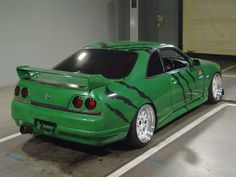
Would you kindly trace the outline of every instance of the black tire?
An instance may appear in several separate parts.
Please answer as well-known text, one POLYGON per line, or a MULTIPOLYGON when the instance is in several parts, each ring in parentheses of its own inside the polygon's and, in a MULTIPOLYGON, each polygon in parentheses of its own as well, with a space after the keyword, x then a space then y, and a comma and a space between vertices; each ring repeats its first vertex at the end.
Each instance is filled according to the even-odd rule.
MULTIPOLYGON (((150 142, 151 138, 150 139, 149 141, 145 142, 140 141, 140 139, 138 138, 136 126, 137 121, 139 112, 145 105, 143 105, 137 112, 131 124, 130 128, 126 141, 127 144, 133 148, 141 148, 145 146, 150 142)), ((155 123, 156 125, 156 118, 155 113, 153 108, 150 104, 149 106, 151 107, 154 114, 154 120, 155 118, 154 123, 155 121, 154 125, 155 123)), ((153 134, 155 130, 155 126, 153 132, 153 134)))
MULTIPOLYGON (((221 79, 221 77, 220 73, 215 73, 211 81, 211 83, 209 87, 208 96, 208 101, 206 101, 210 104, 215 104, 219 102, 220 100, 221 102, 222 97, 222 95, 218 97, 220 98, 215 98, 213 92, 213 81, 216 76, 219 76, 221 79)), ((221 86, 222 88, 222 85, 221 86)))

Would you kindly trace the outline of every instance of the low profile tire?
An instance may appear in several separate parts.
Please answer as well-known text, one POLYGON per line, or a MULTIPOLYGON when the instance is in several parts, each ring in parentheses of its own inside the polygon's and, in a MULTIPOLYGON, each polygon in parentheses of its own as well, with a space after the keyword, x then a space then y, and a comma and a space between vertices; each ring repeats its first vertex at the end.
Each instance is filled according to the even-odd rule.
POLYGON ((156 121, 155 113, 152 106, 148 104, 145 104, 140 108, 132 122, 129 133, 127 139, 127 143, 133 147, 138 148, 139 148, 143 147, 149 143, 153 135, 155 129, 156 121))
POLYGON ((215 73, 215 74, 211 82, 211 84, 209 88, 208 101, 210 104, 214 104, 218 102, 222 99, 222 82, 221 75, 219 73, 215 73))

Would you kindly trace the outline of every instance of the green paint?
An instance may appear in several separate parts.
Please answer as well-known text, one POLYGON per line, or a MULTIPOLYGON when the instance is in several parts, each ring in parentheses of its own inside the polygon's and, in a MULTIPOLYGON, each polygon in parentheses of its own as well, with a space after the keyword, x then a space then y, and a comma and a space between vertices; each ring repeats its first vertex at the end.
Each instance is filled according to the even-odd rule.
POLYGON ((164 47, 172 47, 174 46, 159 43, 149 42, 131 42, 127 41, 115 42, 110 41, 105 43, 99 43, 87 46, 87 48, 103 48, 128 51, 134 49, 138 56, 137 62, 130 74, 126 78, 119 80, 110 80, 105 78, 101 75, 90 75, 58 71, 33 68, 27 66, 17 67, 17 70, 20 80, 18 84, 20 88, 27 87, 29 91, 29 96, 24 99, 21 96, 15 97, 12 103, 12 116, 18 126, 23 123, 33 126, 34 131, 46 135, 85 144, 100 146, 125 139, 129 130, 130 125, 138 110, 144 104, 152 104, 156 110, 157 124, 157 129, 189 110, 203 103, 207 100, 208 92, 208 88, 214 73, 220 72, 220 66, 211 62, 201 60, 201 66, 200 67, 203 72, 203 78, 199 78, 198 67, 190 66, 184 69, 179 70, 174 73, 164 73, 155 77, 147 78, 145 74, 148 61, 149 54, 146 49, 154 50, 164 47), (76 96, 80 96, 84 101, 90 97, 94 98, 97 102, 97 107, 93 110, 88 110, 84 105, 78 109, 73 107, 72 100, 76 96), (61 110, 32 105, 31 101, 47 105, 51 105, 57 108, 64 108, 61 110), (55 127, 37 125, 39 120, 55 123, 55 127), (178 83, 174 85, 172 84, 173 75, 178 78, 178 83), (48 127, 46 131, 39 127, 48 127), (90 113, 101 113, 96 115, 90 115, 90 113))

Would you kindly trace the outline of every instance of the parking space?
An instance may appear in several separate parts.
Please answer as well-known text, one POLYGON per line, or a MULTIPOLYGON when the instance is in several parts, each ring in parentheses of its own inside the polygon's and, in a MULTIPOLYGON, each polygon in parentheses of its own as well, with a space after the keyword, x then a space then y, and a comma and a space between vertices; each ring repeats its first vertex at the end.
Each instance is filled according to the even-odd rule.
POLYGON ((188 113, 159 131, 155 135, 152 142, 145 148, 134 150, 127 148, 123 143, 119 143, 100 148, 92 147, 64 141, 39 136, 35 137, 25 135, 15 138, 0 144, 0 158, 1 162, 0 167, 1 174, 8 177, 33 176, 54 176, 59 173, 62 176, 99 176, 105 176, 111 173, 117 169, 143 153, 152 147, 195 120, 200 116, 212 109, 212 105, 204 105, 188 113))

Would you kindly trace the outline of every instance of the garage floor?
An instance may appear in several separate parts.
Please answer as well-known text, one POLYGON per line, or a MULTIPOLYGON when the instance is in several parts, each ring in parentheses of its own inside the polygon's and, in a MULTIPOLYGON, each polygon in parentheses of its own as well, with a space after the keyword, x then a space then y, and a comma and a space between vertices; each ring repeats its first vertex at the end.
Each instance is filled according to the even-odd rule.
MULTIPOLYGON (((52 176, 73 177, 87 177, 106 176, 135 158, 180 130, 190 124, 216 107, 225 103, 236 103, 236 63, 229 62, 221 66, 225 69, 223 75, 225 94, 226 92, 225 101, 216 105, 209 105, 205 104, 191 111, 157 132, 154 136, 153 140, 146 148, 135 150, 128 149, 123 143, 118 143, 101 148, 97 148, 39 136, 34 137, 27 135, 18 136, 10 140, 1 142, 2 138, 19 132, 10 116, 10 103, 13 91, 13 87, 0 89, 0 117, 1 121, 0 128, 0 177, 48 177, 52 176)), ((236 121, 233 115, 236 114, 236 107, 228 106, 214 114, 205 121, 185 134, 127 172, 122 176, 157 176, 164 177, 171 176, 175 177, 192 176, 207 176, 211 177, 220 176, 236 176, 236 155, 234 148, 236 144, 236 140, 232 138, 235 134, 235 129, 236 121)))
POLYGON ((235 132, 236 118, 235 120, 236 108, 235 106, 228 106, 216 113, 201 124, 185 134, 183 136, 159 151, 129 171, 123 176, 128 177, 140 176, 157 177, 184 177, 182 176, 190 177, 201 177, 205 176, 210 177, 214 177, 218 176, 223 177, 236 177, 236 153, 235 149, 236 145, 235 136, 235 132))

